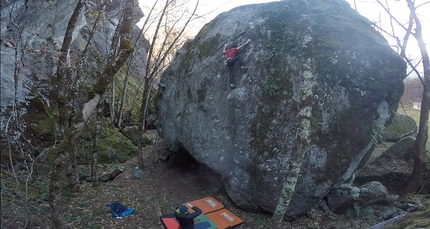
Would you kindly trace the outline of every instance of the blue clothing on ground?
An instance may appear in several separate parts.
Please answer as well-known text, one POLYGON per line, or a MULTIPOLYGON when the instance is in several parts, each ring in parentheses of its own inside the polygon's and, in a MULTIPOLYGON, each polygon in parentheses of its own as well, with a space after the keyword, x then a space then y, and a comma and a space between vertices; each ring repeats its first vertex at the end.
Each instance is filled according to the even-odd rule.
POLYGON ((124 217, 126 216, 134 213, 134 209, 132 208, 128 208, 120 203, 116 202, 110 204, 106 204, 106 206, 110 207, 111 212, 113 217, 117 218, 124 217))

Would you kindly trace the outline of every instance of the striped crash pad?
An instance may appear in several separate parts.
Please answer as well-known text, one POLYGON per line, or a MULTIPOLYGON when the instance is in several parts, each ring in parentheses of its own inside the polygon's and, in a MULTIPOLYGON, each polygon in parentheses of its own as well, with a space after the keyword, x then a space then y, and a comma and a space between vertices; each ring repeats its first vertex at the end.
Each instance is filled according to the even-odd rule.
MULTIPOLYGON (((197 217, 196 220, 194 229, 222 229, 231 228, 240 224, 243 223, 243 220, 233 213, 225 208, 221 203, 212 197, 206 197, 201 199, 195 200, 188 202, 189 203, 200 208, 202 210, 202 214, 197 217)), ((180 229, 179 225, 174 216, 174 213, 161 215, 160 219, 165 229, 180 229)), ((191 209, 188 210, 192 211, 191 209)))

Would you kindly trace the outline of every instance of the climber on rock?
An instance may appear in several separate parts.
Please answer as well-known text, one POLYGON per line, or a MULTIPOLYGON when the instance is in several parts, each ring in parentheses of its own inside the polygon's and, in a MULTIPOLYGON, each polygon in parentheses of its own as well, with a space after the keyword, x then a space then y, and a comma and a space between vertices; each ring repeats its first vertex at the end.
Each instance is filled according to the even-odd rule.
POLYGON ((231 89, 235 89, 237 87, 235 84, 234 80, 235 74, 234 69, 236 62, 239 62, 241 69, 244 73, 246 73, 248 69, 244 64, 242 59, 240 55, 236 55, 236 52, 241 49, 251 41, 249 38, 245 43, 237 47, 238 46, 234 46, 231 48, 227 49, 227 44, 225 44, 223 51, 224 54, 226 54, 226 64, 228 68, 229 72, 229 80, 231 89))

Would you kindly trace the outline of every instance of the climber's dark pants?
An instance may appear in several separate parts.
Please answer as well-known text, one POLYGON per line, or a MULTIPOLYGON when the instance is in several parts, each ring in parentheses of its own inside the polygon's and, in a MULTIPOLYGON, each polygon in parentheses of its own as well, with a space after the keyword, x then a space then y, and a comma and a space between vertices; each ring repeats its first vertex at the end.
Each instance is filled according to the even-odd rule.
POLYGON ((244 64, 242 59, 240 55, 238 55, 231 59, 227 60, 227 65, 229 72, 230 79, 229 77, 230 84, 235 84, 234 81, 235 73, 234 69, 236 61, 237 62, 239 62, 240 66, 243 66, 244 64))

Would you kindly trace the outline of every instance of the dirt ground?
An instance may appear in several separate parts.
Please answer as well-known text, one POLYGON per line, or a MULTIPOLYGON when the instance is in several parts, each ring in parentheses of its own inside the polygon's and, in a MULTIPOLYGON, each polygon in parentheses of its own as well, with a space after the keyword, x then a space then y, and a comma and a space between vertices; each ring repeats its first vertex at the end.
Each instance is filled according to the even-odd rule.
MULTIPOLYGON (((159 153, 164 154, 163 147, 154 155, 148 148, 147 159, 147 164, 143 170, 145 174, 145 178, 141 180, 132 179, 131 171, 138 163, 136 158, 124 164, 125 171, 117 176, 113 181, 101 184, 98 188, 94 189, 91 183, 83 183, 78 195, 71 199, 70 209, 74 209, 83 215, 79 217, 74 217, 73 225, 77 228, 129 228, 158 229, 163 228, 159 219, 160 214, 172 213, 172 208, 186 202, 210 196, 221 202, 228 209, 244 220, 243 224, 239 225, 236 229, 245 229, 270 228, 269 223, 271 215, 246 212, 236 207, 224 190, 220 177, 205 166, 201 165, 185 152, 173 154, 166 163, 156 160, 159 153), (114 219, 105 204, 117 201, 127 206, 135 209, 136 213, 121 219, 114 219)), ((304 228, 308 229, 331 228, 365 228, 372 224, 372 220, 368 220, 353 218, 317 211, 315 218, 311 219, 305 216, 298 219, 293 222, 285 222, 283 228, 304 228)))
MULTIPOLYGON (((125 170, 110 182, 101 182, 95 185, 91 182, 85 182, 80 185, 78 191, 65 190, 65 219, 71 223, 72 228, 100 229, 104 228, 127 229, 163 229, 159 219, 160 215, 173 212, 172 208, 186 202, 211 196, 226 206, 225 207, 244 220, 244 223, 235 228, 240 229, 265 229, 272 228, 269 223, 272 215, 247 212, 236 207, 225 191, 219 176, 194 160, 188 153, 177 153, 173 155, 165 162, 156 159, 161 155, 166 154, 166 150, 161 147, 155 151, 153 147, 148 147, 146 155, 146 164, 143 170, 145 174, 144 179, 138 180, 132 178, 132 169, 138 165, 138 157, 118 166, 125 170), (120 219, 113 218, 106 204, 116 201, 135 209, 135 213, 120 219)), ((377 219, 349 218, 345 216, 327 213, 317 209, 312 219, 306 216, 301 217, 292 222, 284 222, 282 228, 306 229, 339 228, 365 228, 376 223, 377 219)), ((47 201, 41 201, 37 207, 39 216, 35 225, 26 228, 53 228, 50 219, 47 201)), ((1 228, 23 228, 21 224, 3 222, 1 228)), ((115 168, 101 165, 100 170, 108 172, 115 168)))

